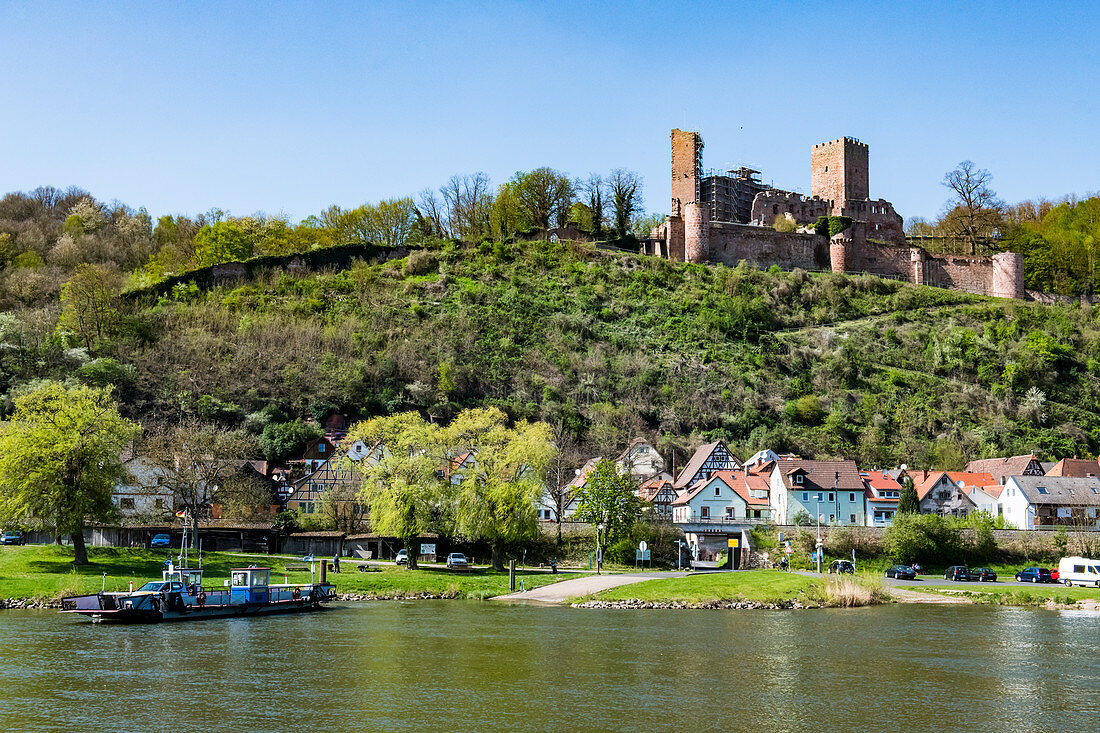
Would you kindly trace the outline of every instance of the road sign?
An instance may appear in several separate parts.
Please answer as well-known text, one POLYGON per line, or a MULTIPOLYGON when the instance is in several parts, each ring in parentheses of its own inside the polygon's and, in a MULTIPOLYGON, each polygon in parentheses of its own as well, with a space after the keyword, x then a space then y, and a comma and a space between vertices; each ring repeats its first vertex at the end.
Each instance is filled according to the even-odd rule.
POLYGON ((739 538, 728 538, 727 543, 728 548, 739 548, 739 538))
POLYGON ((436 544, 428 544, 422 543, 420 546, 420 555, 432 555, 436 554, 436 544))
POLYGON ((793 553, 793 551, 792 547, 788 544, 783 549, 784 553, 788 554, 788 555, 793 553))
POLYGON ((645 552, 648 548, 647 542, 643 540, 639 542, 639 546, 638 547, 639 551, 645 552))
POLYGON ((648 550, 636 550, 636 561, 640 562, 649 561, 651 560, 651 551, 647 549, 648 550))

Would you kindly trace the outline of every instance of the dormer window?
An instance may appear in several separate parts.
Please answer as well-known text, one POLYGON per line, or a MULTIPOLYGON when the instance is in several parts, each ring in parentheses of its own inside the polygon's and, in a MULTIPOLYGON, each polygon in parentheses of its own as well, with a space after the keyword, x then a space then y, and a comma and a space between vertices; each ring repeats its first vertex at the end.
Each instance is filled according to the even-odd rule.
POLYGON ((322 454, 325 450, 325 444, 322 443, 318 445, 318 452, 322 454))
POLYGON ((796 474, 795 477, 795 483, 800 485, 804 483, 804 476, 801 474, 796 474))

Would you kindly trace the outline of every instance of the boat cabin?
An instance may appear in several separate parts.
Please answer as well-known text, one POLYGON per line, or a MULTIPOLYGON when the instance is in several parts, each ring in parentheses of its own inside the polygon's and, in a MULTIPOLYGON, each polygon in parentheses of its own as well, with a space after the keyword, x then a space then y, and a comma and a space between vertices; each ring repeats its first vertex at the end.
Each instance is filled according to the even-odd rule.
POLYGON ((189 589, 193 586, 196 592, 202 588, 202 569, 175 568, 170 564, 167 569, 162 572, 162 581, 173 581, 181 583, 184 587, 189 589))
POLYGON ((269 599, 269 582, 270 568, 240 568, 231 570, 229 583, 231 590, 232 603, 267 603, 269 599))

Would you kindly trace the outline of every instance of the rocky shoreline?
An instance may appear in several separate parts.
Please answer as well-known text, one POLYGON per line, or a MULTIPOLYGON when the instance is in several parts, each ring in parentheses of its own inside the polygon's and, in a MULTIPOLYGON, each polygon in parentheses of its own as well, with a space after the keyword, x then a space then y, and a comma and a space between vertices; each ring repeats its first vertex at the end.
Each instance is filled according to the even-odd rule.
POLYGON ((778 603, 771 603, 751 601, 708 601, 699 603, 643 601, 636 599, 621 601, 612 601, 592 600, 581 603, 570 604, 574 608, 605 609, 619 609, 638 610, 642 609, 669 610, 712 610, 716 609, 733 610, 786 610, 816 608, 820 608, 824 606, 813 604, 808 605, 796 600, 791 599, 778 603))
POLYGON ((37 610, 54 609, 60 609, 62 606, 60 600, 52 600, 36 598, 12 598, 4 599, 0 598, 0 609, 33 609, 37 610))

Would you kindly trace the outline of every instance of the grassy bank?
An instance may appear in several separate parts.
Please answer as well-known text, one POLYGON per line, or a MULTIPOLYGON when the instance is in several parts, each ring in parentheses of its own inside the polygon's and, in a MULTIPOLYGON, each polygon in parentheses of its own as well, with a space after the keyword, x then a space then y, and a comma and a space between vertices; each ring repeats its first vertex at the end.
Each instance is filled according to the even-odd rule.
POLYGON ((780 571, 759 570, 731 573, 705 573, 676 578, 650 580, 601 592, 591 598, 595 600, 612 601, 638 600, 642 602, 700 604, 716 602, 750 602, 780 605, 788 601, 796 601, 804 605, 827 606, 860 606, 886 602, 888 598, 877 579, 861 578, 857 580, 849 578, 838 579, 816 578, 780 571))
POLYGON ((1060 585, 1039 585, 1035 587, 1001 586, 983 585, 977 588, 950 586, 930 586, 917 589, 909 587, 905 589, 964 598, 976 603, 1018 606, 1040 606, 1047 605, 1051 602, 1062 605, 1073 605, 1086 600, 1100 601, 1100 592, 1095 588, 1074 587, 1070 588, 1060 585))
MULTIPOLYGON (((67 546, 0 547, 0 598, 56 600, 63 596, 98 592, 103 585, 106 572, 106 590, 125 591, 132 579, 136 587, 149 580, 159 579, 166 554, 162 551, 122 548, 89 548, 90 566, 74 568, 72 548, 67 546)), ((479 569, 456 573, 442 568, 406 569, 388 565, 376 572, 359 573, 352 564, 344 564, 342 573, 328 575, 338 592, 381 598, 413 597, 425 594, 463 598, 483 598, 508 592, 508 574, 479 569)), ((261 555, 242 556, 225 553, 206 553, 203 563, 207 585, 221 585, 230 568, 254 564, 272 568, 272 582, 282 583, 285 575, 291 583, 309 583, 310 572, 284 573, 286 564, 301 565, 300 561, 261 555)), ((517 583, 522 579, 527 589, 566 579, 568 575, 517 571, 517 583)))

